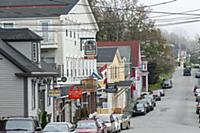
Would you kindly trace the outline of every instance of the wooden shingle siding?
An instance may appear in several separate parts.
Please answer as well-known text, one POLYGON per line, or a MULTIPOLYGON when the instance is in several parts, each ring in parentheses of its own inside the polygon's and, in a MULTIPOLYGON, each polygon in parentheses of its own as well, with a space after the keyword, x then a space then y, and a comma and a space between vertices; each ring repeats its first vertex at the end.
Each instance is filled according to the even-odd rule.
POLYGON ((2 55, 0 54, 0 94, 0 117, 5 116, 10 116, 23 115, 24 113, 24 87, 23 78, 16 77, 14 73, 18 73, 23 72, 19 69, 2 55))

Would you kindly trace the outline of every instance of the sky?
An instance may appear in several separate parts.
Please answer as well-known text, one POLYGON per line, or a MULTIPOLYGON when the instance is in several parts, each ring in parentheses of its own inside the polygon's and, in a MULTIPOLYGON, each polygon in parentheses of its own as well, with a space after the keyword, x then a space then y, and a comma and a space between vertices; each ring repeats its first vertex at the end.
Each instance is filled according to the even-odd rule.
MULTIPOLYGON (((174 32, 178 34, 183 36, 188 37, 191 39, 194 39, 197 35, 198 34, 200 35, 200 16, 189 15, 172 15, 163 17, 163 15, 167 15, 166 14, 152 13, 150 15, 151 17, 156 16, 161 16, 153 19, 157 19, 156 24, 170 23, 177 22, 177 19, 176 21, 174 20, 178 18, 178 21, 184 22, 183 21, 199 20, 199 22, 183 24, 180 24, 171 26, 167 26, 157 27, 170 32, 174 32), (198 19, 196 18, 194 19, 194 17, 199 17, 198 19), (182 20, 179 19, 181 18, 182 20), (162 22, 165 21, 167 22, 162 22), (191 19, 192 17, 193 19, 191 19)), ((188 12, 186 13, 189 14, 198 14, 200 15, 200 0, 175 0, 177 1, 173 2, 170 3, 151 7, 153 11, 170 12, 177 13, 184 12, 186 11, 199 9, 198 11, 188 12)), ((141 4, 142 3, 146 5, 153 5, 159 3, 167 2, 173 0, 139 0, 137 1, 141 4)))

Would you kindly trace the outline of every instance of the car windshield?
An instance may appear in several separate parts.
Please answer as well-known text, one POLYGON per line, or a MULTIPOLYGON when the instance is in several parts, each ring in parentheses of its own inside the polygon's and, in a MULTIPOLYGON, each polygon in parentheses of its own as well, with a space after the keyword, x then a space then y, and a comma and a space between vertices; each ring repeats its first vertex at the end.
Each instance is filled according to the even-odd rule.
POLYGON ((170 82, 170 80, 166 80, 165 79, 164 84, 169 84, 170 82))
POLYGON ((69 132, 70 131, 68 126, 65 124, 49 124, 44 128, 43 132, 69 132))
POLYGON ((8 130, 6 131, 11 130, 18 130, 21 131, 19 130, 29 131, 33 131, 33 122, 29 120, 8 120, 6 123, 5 130, 8 130))
POLYGON ((96 121, 79 121, 77 124, 77 129, 96 129, 97 127, 97 126, 95 122, 96 121))
POLYGON ((108 115, 100 115, 96 117, 102 120, 102 121, 107 122, 109 123, 110 121, 110 116, 108 115))
POLYGON ((137 106, 135 107, 139 108, 143 108, 145 106, 141 103, 139 103, 135 105, 137 106))
POLYGON ((115 114, 115 116, 119 119, 121 119, 123 115, 124 114, 115 114))
POLYGON ((200 89, 196 89, 196 92, 199 93, 200 93, 200 89))

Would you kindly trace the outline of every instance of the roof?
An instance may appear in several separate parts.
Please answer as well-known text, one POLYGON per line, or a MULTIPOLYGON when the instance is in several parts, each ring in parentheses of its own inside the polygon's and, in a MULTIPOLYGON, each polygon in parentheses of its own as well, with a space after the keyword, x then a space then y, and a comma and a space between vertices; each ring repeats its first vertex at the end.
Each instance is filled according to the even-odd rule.
POLYGON ((62 14, 66 14, 76 5, 79 0, 1 0, 0 5, 0 18, 15 18, 34 17, 54 17, 59 16, 62 14))
POLYGON ((113 60, 115 56, 117 49, 117 47, 98 47, 97 50, 97 62, 113 62, 113 60))
MULTIPOLYGON (((110 41, 107 41, 103 42, 97 42, 97 46, 100 47, 105 47, 116 46, 114 47, 118 46, 116 47, 126 46, 130 46, 131 51, 130 58, 131 62, 133 66, 138 67, 140 62, 140 45, 139 41, 122 41, 116 42, 110 41)), ((121 50, 120 53, 122 56, 125 56, 123 52, 121 54, 121 50)))
POLYGON ((8 43, 3 41, 0 38, 0 54, 1 54, 9 60, 24 72, 27 73, 37 72, 38 73, 42 72, 43 73, 48 74, 48 72, 54 72, 50 74, 52 74, 57 75, 56 70, 53 70, 55 69, 49 67, 47 68, 48 65, 45 63, 44 62, 40 65, 42 65, 41 69, 39 66, 38 68, 38 65, 34 63, 21 53, 13 47, 8 43))
POLYGON ((4 40, 5 41, 30 41, 32 40, 39 41, 43 39, 38 35, 27 28, 15 29, 17 28, 13 29, 4 29, 0 28, 0 39, 4 40))

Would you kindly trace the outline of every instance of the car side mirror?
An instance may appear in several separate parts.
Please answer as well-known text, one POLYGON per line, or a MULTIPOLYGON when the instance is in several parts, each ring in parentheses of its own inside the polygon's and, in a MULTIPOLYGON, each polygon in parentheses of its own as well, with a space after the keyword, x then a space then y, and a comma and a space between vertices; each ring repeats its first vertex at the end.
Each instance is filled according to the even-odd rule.
POLYGON ((40 127, 36 127, 35 131, 42 131, 42 128, 40 127))

